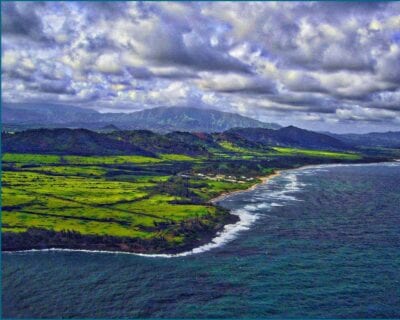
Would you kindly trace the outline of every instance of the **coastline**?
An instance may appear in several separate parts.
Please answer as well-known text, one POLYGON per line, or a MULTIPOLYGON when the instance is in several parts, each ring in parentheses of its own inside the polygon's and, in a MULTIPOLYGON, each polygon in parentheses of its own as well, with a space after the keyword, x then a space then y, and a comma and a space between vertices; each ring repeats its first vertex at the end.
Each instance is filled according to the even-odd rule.
MULTIPOLYGON (((247 229, 248 225, 241 219, 240 214, 231 210, 225 220, 229 223, 218 223, 212 232, 204 232, 202 239, 197 239, 182 246, 157 252, 151 249, 147 252, 142 250, 138 251, 128 250, 114 250, 111 248, 103 248, 99 249, 93 248, 88 248, 84 246, 77 248, 73 246, 71 248, 61 247, 37 248, 1 251, 4 253, 42 252, 64 251, 71 252, 103 253, 124 254, 128 254, 147 257, 160 257, 167 258, 187 256, 193 254, 204 252, 220 246, 233 239, 232 233, 236 234, 237 230, 247 229)), ((317 168, 323 166, 341 166, 364 165, 370 165, 382 163, 398 163, 398 161, 391 161, 389 162, 382 162, 346 163, 313 164, 309 165, 304 165, 297 167, 277 170, 268 176, 257 177, 260 181, 246 189, 240 190, 236 190, 229 192, 225 192, 209 200, 208 203, 214 204, 235 194, 244 193, 255 189, 260 185, 267 183, 272 179, 279 176, 285 171, 300 170, 310 168, 317 168)))
MULTIPOLYGON (((148 251, 144 250, 138 250, 134 248, 128 248, 123 250, 105 246, 101 247, 84 245, 78 246, 71 244, 69 248, 63 245, 41 248, 34 246, 31 248, 18 248, 11 250, 2 250, 3 253, 43 252, 65 251, 66 252, 109 253, 120 254, 118 253, 150 257, 176 257, 189 255, 209 250, 210 248, 218 246, 220 241, 224 241, 224 232, 231 232, 242 228, 240 215, 231 211, 225 216, 220 216, 224 220, 217 223, 211 231, 199 232, 200 239, 196 239, 176 248, 170 248, 158 252, 150 247, 148 251)), ((244 193, 253 190, 260 185, 266 183, 272 179, 280 175, 282 170, 277 170, 266 176, 257 177, 258 181, 246 189, 235 190, 228 192, 224 192, 206 202, 213 205, 217 205, 217 202, 235 194, 244 193)))
MULTIPOLYGON (((274 178, 280 175, 282 171, 286 171, 287 170, 283 170, 279 169, 281 170, 276 170, 272 173, 266 176, 260 176, 256 178, 261 181, 257 182, 251 186, 249 188, 245 189, 236 190, 228 192, 224 192, 208 201, 210 203, 214 204, 234 194, 237 194, 250 191, 255 189, 256 187, 260 185, 268 182, 269 180, 274 178)), ((290 169, 286 169, 288 170, 290 170, 290 169)))

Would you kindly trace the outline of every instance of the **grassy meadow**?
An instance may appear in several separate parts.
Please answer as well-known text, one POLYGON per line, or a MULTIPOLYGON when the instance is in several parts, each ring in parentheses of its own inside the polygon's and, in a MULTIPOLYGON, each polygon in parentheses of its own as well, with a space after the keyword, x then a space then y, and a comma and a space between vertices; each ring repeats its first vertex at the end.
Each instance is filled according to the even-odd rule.
POLYGON ((220 143, 223 149, 208 156, 191 156, 180 154, 161 154, 154 157, 142 156, 92 156, 25 154, 7 153, 2 156, 2 232, 9 234, 24 234, 33 228, 58 232, 74 232, 83 236, 93 236, 138 239, 145 240, 162 239, 171 245, 186 243, 200 237, 196 230, 214 230, 221 227, 221 218, 229 215, 227 211, 210 203, 211 199, 225 192, 246 189, 260 181, 257 177, 273 173, 276 168, 292 167, 307 163, 309 159, 344 161, 361 159, 358 154, 284 148, 257 151, 236 146, 229 143, 220 143), (301 161, 295 157, 302 156, 301 161))
POLYGON ((142 238, 146 239, 163 236, 172 241, 182 241, 180 235, 171 235, 171 230, 157 228, 157 224, 173 225, 189 219, 205 219, 216 214, 216 207, 206 202, 219 193, 248 187, 249 184, 241 184, 225 181, 214 181, 203 178, 201 187, 196 186, 197 178, 191 178, 189 182, 174 182, 179 188, 183 188, 182 183, 189 183, 188 192, 193 192, 202 200, 197 203, 178 203, 185 199, 185 195, 173 194, 167 190, 155 191, 155 187, 168 181, 172 176, 167 174, 151 175, 137 175, 137 169, 141 167, 151 171, 151 164, 184 161, 195 161, 197 159, 183 155, 164 155, 160 158, 153 158, 137 156, 108 156, 96 157, 43 155, 33 154, 3 154, 2 197, 2 232, 24 232, 33 227, 57 231, 72 230, 85 235, 104 235, 120 237, 142 238))

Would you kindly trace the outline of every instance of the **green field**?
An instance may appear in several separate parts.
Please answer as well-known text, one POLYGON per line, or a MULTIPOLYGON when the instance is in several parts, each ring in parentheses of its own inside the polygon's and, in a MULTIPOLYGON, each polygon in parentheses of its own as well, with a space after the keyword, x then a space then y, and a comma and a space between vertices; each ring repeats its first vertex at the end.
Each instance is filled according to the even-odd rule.
POLYGON ((226 141, 223 141, 218 144, 226 150, 229 151, 236 153, 247 156, 263 156, 267 154, 268 153, 252 150, 250 149, 237 146, 234 144, 230 142, 226 141))
POLYGON ((250 184, 243 184, 202 179, 203 187, 197 189, 195 177, 191 179, 191 186, 187 189, 197 194, 204 202, 196 204, 186 203, 171 203, 184 200, 184 196, 172 195, 167 192, 154 192, 154 187, 170 179, 170 175, 136 175, 131 165, 150 164, 169 161, 195 161, 196 159, 183 155, 163 155, 160 159, 135 156, 87 157, 21 154, 3 154, 2 199, 3 212, 2 217, 2 232, 23 232, 32 227, 58 231, 72 230, 85 235, 104 235, 147 239, 162 236, 174 241, 181 241, 180 235, 172 235, 171 230, 161 230, 156 227, 157 223, 177 224, 184 220, 214 216, 216 212, 214 205, 206 203, 210 198, 226 191, 247 188, 250 184), (113 165, 118 165, 119 175, 108 175, 116 170, 113 165), (128 165, 121 170, 120 164, 128 165))
POLYGON ((220 151, 216 153, 219 157, 228 157, 238 159, 248 160, 256 158, 279 156, 283 157, 294 156, 303 156, 315 158, 341 159, 342 160, 357 160, 362 158, 362 155, 352 152, 338 152, 319 150, 304 149, 283 147, 274 147, 269 150, 261 151, 263 150, 253 150, 248 148, 240 147, 230 142, 223 141, 218 144, 225 150, 226 153, 221 153, 220 151))
POLYGON ((321 158, 344 159, 349 160, 353 160, 362 159, 361 155, 354 153, 335 152, 329 151, 316 150, 304 149, 290 148, 278 147, 274 147, 273 150, 277 151, 280 155, 295 156, 305 156, 321 158))
MULTIPOLYGON (((352 161, 362 158, 359 154, 286 148, 261 149, 256 150, 240 147, 225 141, 218 150, 209 149, 209 156, 193 156, 178 154, 161 154, 154 157, 138 156, 88 156, 28 154, 4 154, 2 158, 2 233, 18 235, 30 234, 31 230, 44 230, 59 232, 74 232, 84 236, 125 238, 146 241, 161 239, 170 245, 190 243, 194 239, 198 239, 204 230, 215 230, 229 216, 227 211, 210 203, 211 199, 223 193, 246 189, 260 181, 257 177, 272 174, 275 169, 293 167, 319 161, 323 162, 352 161)), ((164 247, 160 246, 156 252, 162 251, 164 247)), ((31 238, 24 239, 29 242, 31 238)))
MULTIPOLYGON (((137 237, 152 237, 157 236, 157 230, 152 230, 155 222, 178 222, 184 219, 215 213, 215 208, 208 205, 180 205, 169 204, 173 200, 179 200, 179 197, 151 194, 151 189, 156 183, 153 177, 141 178, 134 182, 111 181, 101 176, 91 178, 80 176, 87 173, 86 168, 71 167, 61 167, 67 169, 69 176, 50 175, 49 172, 59 173, 59 167, 55 167, 52 172, 48 166, 45 172, 15 171, 4 171, 3 176, 3 231, 24 231, 30 227, 39 227, 58 231, 65 230, 73 230, 85 234, 137 237), (70 173, 75 171, 76 175, 70 173)), ((92 167, 89 172, 93 172, 92 167)))

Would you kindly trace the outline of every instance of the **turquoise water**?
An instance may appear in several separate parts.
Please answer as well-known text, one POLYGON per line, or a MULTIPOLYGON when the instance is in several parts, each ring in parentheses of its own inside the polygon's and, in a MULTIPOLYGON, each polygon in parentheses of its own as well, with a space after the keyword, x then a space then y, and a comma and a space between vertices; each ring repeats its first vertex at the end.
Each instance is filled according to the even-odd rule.
POLYGON ((289 171, 252 191, 231 196, 220 203, 230 208, 242 218, 242 223, 221 236, 214 248, 202 248, 202 253, 170 258, 154 258, 122 254, 71 252, 37 252, 2 254, 3 285, 2 300, 4 317, 69 317, 86 318, 183 317, 187 318, 250 317, 344 317, 353 318, 380 317, 400 318, 400 168, 400 164, 320 167, 289 171))

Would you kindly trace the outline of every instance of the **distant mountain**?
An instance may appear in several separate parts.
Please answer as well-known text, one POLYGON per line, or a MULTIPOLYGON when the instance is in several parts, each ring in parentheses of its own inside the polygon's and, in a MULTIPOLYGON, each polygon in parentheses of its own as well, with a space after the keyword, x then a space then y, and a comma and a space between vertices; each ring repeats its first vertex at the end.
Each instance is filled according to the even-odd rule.
POLYGON ((130 124, 135 126, 154 130, 165 131, 207 132, 220 132, 237 127, 258 127, 275 129, 281 127, 276 124, 261 122, 257 120, 232 113, 223 112, 215 110, 184 107, 160 107, 136 112, 125 116, 123 120, 128 125, 130 124))
POLYGON ((387 132, 380 132, 364 134, 328 134, 348 144, 350 144, 356 147, 377 147, 396 148, 400 148, 400 131, 394 132, 391 131, 387 132))
POLYGON ((101 128, 100 127, 97 131, 96 129, 97 132, 107 133, 116 131, 120 131, 121 129, 116 126, 112 124, 110 124, 105 126, 101 128))
POLYGON ((38 129, 20 132, 13 134, 2 134, 2 152, 32 153, 70 155, 135 155, 154 156, 154 154, 141 148, 129 143, 108 137, 104 134, 94 132, 84 129, 38 129))
POLYGON ((2 108, 2 124, 37 124, 50 125, 63 124, 77 122, 92 122, 98 120, 100 113, 93 110, 82 108, 66 105, 60 105, 37 103, 39 104, 31 103, 3 103, 2 108))
POLYGON ((265 129, 261 128, 237 128, 227 131, 235 134, 250 141, 268 146, 275 146, 290 147, 314 149, 329 150, 343 150, 350 149, 350 146, 344 142, 328 135, 323 134, 298 128, 293 126, 286 127, 276 130, 265 129))
POLYGON ((139 129, 156 131, 161 132, 182 131, 199 132, 220 132, 237 127, 248 127, 267 128, 276 129, 281 127, 277 124, 261 122, 257 120, 239 115, 237 114, 205 109, 186 107, 161 107, 130 113, 100 113, 96 111, 77 107, 63 105, 14 103, 4 103, 2 113, 2 122, 5 128, 23 129, 36 128, 53 128, 57 127, 80 128, 85 128, 93 130, 101 130, 105 127, 112 126, 125 130, 135 130, 139 129))

